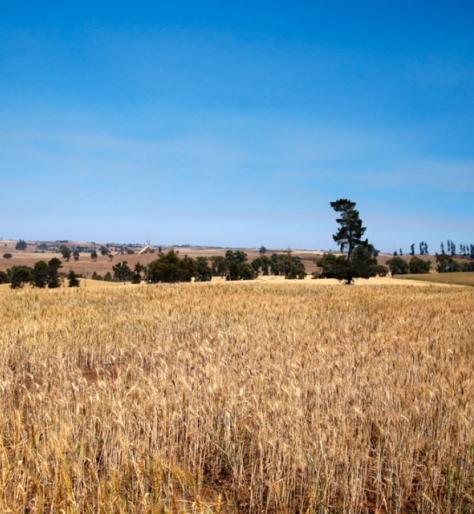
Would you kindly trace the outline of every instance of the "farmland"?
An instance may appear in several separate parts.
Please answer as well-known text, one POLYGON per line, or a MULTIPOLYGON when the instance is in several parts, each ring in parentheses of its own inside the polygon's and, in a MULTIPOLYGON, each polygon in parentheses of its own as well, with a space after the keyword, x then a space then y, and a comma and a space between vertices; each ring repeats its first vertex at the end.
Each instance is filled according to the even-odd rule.
POLYGON ((453 272, 449 273, 434 273, 417 275, 415 274, 400 275, 398 278, 403 279, 414 280, 418 280, 426 282, 445 284, 458 285, 474 286, 474 272, 453 272))
POLYGON ((318 287, 320 281, 301 281, 123 286, 50 290, 2 288, 0 295, 0 472, 0 512, 205 512, 391 512, 471 512, 474 508, 474 417, 473 340, 474 288, 396 285, 318 287))

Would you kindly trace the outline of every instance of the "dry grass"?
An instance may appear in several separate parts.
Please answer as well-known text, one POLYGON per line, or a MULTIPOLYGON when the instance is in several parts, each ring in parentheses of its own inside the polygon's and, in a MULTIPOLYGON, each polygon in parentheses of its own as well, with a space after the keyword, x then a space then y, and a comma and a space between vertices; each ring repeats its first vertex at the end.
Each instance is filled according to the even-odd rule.
POLYGON ((472 512, 474 508, 473 343, 474 290, 469 288, 361 287, 313 287, 312 282, 293 284, 198 284, 55 290, 4 291, 0 299, 0 512, 60 513, 256 512, 337 512, 341 513, 472 512))
POLYGON ((440 273, 418 274, 401 275, 397 276, 405 280, 407 279, 411 281, 414 280, 443 284, 459 285, 474 286, 474 272, 452 272, 450 273, 440 273))

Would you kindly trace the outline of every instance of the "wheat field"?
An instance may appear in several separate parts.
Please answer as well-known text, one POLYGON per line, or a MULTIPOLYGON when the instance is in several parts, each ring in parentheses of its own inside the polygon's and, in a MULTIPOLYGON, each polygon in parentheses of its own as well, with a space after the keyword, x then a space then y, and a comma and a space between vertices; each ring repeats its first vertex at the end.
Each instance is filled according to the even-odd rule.
POLYGON ((227 513, 366 513, 468 513, 474 511, 474 289, 394 286, 316 287, 307 282, 280 284, 192 284, 125 287, 102 289, 1 291, 0 299, 0 513, 164 513, 168 512, 227 513))

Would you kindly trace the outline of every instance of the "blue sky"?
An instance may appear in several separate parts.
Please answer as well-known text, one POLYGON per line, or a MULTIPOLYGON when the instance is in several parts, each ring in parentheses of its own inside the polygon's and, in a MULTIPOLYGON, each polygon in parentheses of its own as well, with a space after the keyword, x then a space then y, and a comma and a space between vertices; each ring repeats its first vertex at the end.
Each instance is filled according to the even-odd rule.
POLYGON ((451 1, 339 1, 259 1, 86 2, 4 2, 0 25, 0 237, 152 242, 305 248, 334 248, 331 235, 336 229, 329 201, 343 196, 355 200, 368 227, 367 235, 378 248, 390 251, 424 239, 436 250, 441 239, 474 242, 474 3, 451 1))

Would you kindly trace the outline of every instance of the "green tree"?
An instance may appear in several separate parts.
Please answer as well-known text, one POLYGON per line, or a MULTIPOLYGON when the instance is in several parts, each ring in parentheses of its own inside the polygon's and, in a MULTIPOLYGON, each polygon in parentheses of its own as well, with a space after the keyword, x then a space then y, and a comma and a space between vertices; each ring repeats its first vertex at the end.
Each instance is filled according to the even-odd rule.
POLYGON ((73 253, 73 257, 75 261, 79 261, 80 257, 80 254, 78 250, 76 248, 73 253))
POLYGON ((329 203, 331 206, 337 213, 340 213, 340 217, 336 219, 337 222, 340 226, 336 234, 333 235, 333 239, 339 246, 342 253, 347 252, 347 260, 351 262, 352 253, 355 247, 362 244, 366 244, 367 240, 363 241, 362 238, 366 230, 359 215, 359 211, 355 208, 357 204, 347 199, 340 199, 329 203))
POLYGON ((18 240, 15 247, 17 251, 22 251, 26 250, 28 245, 27 245, 26 241, 19 239, 21 240, 18 240))
POLYGON ((392 275, 403 274, 407 274, 409 269, 408 263, 403 259, 399 257, 393 257, 393 258, 387 261, 387 263, 386 263, 390 270, 392 275))
POLYGON ((0 271, 0 284, 4 284, 9 283, 10 280, 8 275, 6 272, 2 271, 0 271))
POLYGON ((49 269, 48 264, 44 261, 37 261, 34 266, 31 273, 31 279, 32 283, 35 287, 44 288, 48 283, 49 273, 49 269))
POLYGON ((446 254, 436 254, 437 271, 441 273, 461 271, 461 267, 459 263, 451 256, 446 254))
POLYGON ((127 261, 124 261, 117 264, 112 268, 114 280, 124 282, 132 281, 134 276, 134 272, 130 268, 127 261))
POLYGON ((24 266, 15 266, 10 269, 8 274, 9 276, 11 288, 14 289, 21 288, 25 284, 31 281, 31 277, 32 271, 30 267, 24 266))
POLYGON ((74 271, 72 270, 70 270, 68 274, 68 285, 70 288, 75 287, 79 287, 80 283, 80 281, 78 277, 74 271))
POLYGON ((62 264, 60 260, 56 258, 52 258, 48 263, 48 288, 56 288, 60 287, 60 283, 59 270, 62 266, 62 264))
POLYGON ((180 259, 178 255, 175 251, 172 250, 168 252, 159 254, 158 258, 150 263, 147 268, 147 278, 150 283, 165 282, 173 282, 190 281, 195 271, 191 267, 190 261, 193 261, 188 257, 186 259, 180 259))
POLYGON ((59 249, 62 256, 64 260, 69 261, 72 254, 71 249, 64 245, 61 245, 59 249))
POLYGON ((259 250, 259 253, 261 256, 266 254, 267 250, 265 246, 262 245, 259 250))
POLYGON ((146 269, 141 263, 137 262, 134 268, 133 276, 132 281, 133 284, 140 284, 142 280, 142 274, 146 269))
POLYGON ((4 253, 3 256, 4 259, 8 260, 12 258, 12 254, 8 252, 6 253, 4 253))
POLYGON ((108 250, 107 246, 103 245, 100 248, 100 254, 103 256, 107 256, 109 253, 109 248, 108 250))
POLYGON ((245 252, 238 250, 236 251, 228 250, 225 255, 226 267, 226 280, 249 280, 255 278, 256 274, 254 270, 251 265, 247 261, 247 255, 245 252))
POLYGON ((431 267, 431 263, 432 262, 421 259, 418 257, 412 257, 409 262, 409 269, 410 273, 418 274, 419 273, 428 273, 431 267))
POLYGON ((377 274, 377 251, 363 236, 366 230, 360 217, 359 212, 356 208, 356 203, 346 199, 340 199, 330 204, 333 209, 341 215, 336 220, 339 226, 337 233, 333 235, 333 239, 339 246, 342 252, 347 254, 340 257, 319 260, 323 276, 330 274, 335 278, 343 280, 349 285, 356 277, 368 278, 377 274), (329 270, 324 268, 325 265, 329 265, 329 270))
POLYGON ((92 260, 95 261, 97 260, 98 256, 97 252, 94 250, 93 250, 90 255, 92 260))
POLYGON ((195 272, 195 280, 199 282, 210 281, 212 278, 213 273, 208 263, 208 259, 205 257, 197 257, 196 261, 195 272))
POLYGON ((217 276, 224 277, 226 273, 226 261, 224 257, 222 256, 211 256, 210 258, 211 268, 213 276, 217 276))

